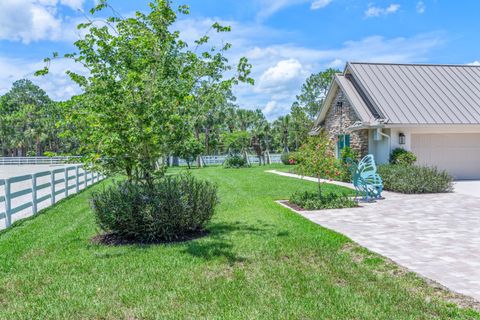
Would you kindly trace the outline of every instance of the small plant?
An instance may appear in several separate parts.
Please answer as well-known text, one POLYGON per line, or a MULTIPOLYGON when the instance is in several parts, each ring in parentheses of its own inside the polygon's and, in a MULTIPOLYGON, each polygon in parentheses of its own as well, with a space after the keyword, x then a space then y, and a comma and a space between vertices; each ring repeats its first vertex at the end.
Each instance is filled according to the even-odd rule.
POLYGON ((118 182, 103 191, 94 193, 91 199, 93 209, 98 225, 102 230, 123 240, 134 241, 144 243, 179 240, 202 232, 212 216, 216 205, 218 201, 216 185, 206 181, 200 181, 189 175, 180 175, 178 176, 168 176, 155 180, 153 184, 141 184, 128 181, 118 182))
POLYGON ((285 165, 291 165, 290 160, 290 153, 286 152, 285 152, 281 154, 281 162, 285 165))
POLYGON ((390 158, 390 164, 407 165, 414 165, 417 160, 417 158, 413 152, 400 148, 397 148, 392 151, 390 158))
POLYGON ((352 199, 344 194, 329 193, 325 194, 320 198, 317 192, 306 191, 304 192, 297 192, 292 195, 290 199, 290 202, 304 209, 309 210, 333 209, 348 208, 352 208, 358 206, 357 202, 352 199))
POLYGON ((46 151, 42 154, 46 157, 56 157, 57 155, 57 153, 49 151, 46 151))
POLYGON ((382 178, 385 190, 386 190, 408 194, 441 193, 452 192, 453 188, 453 178, 445 171, 441 171, 434 167, 427 167, 407 165, 381 165, 378 169, 378 173, 382 178))
POLYGON ((223 163, 224 168, 241 168, 250 167, 250 166, 245 158, 242 157, 237 155, 233 155, 235 156, 230 156, 225 160, 224 165, 223 163))

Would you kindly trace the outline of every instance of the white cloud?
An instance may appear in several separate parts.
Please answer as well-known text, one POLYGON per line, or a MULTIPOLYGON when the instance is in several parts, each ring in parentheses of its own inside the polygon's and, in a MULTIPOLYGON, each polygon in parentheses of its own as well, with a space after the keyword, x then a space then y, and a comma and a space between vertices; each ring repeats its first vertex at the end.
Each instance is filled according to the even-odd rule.
POLYGON ((368 8, 365 12, 365 17, 367 18, 383 16, 395 13, 400 9, 400 5, 398 4, 390 4, 388 7, 384 8, 379 7, 371 5, 370 4, 368 8))
POLYGON ((303 79, 308 75, 308 73, 299 61, 295 59, 290 59, 286 60, 282 60, 276 63, 276 65, 267 69, 260 77, 258 84, 258 88, 263 92, 267 91, 275 93, 276 92, 283 92, 293 83, 297 83, 303 79))
POLYGON ((73 29, 74 25, 69 25, 67 20, 59 13, 59 5, 67 6, 73 9, 77 9, 82 7, 84 0, 2 0, 0 3, 0 40, 21 41, 26 44, 34 41, 45 40, 60 40, 64 39, 65 34, 73 32, 68 30, 73 29))
POLYGON ((315 10, 323 8, 330 4, 334 0, 256 0, 259 8, 259 12, 257 16, 260 20, 267 18, 271 16, 277 12, 289 7, 296 5, 304 4, 309 2, 311 10, 315 10))
POLYGON ((285 105, 280 105, 277 101, 273 100, 268 102, 262 110, 266 117, 270 119, 274 119, 289 112, 289 107, 285 105))
POLYGON ((426 8, 426 6, 424 2, 423 1, 419 1, 416 6, 416 9, 417 13, 422 14, 425 12, 426 8))
POLYGON ((467 64, 469 65, 476 66, 480 66, 480 61, 476 60, 470 63, 467 64))
POLYGON ((60 3, 65 6, 67 6, 73 9, 81 9, 83 6, 84 0, 60 0, 60 3))
POLYGON ((313 10, 317 10, 325 7, 329 5, 332 1, 333 0, 317 0, 313 2, 312 1, 311 8, 313 10))
POLYGON ((0 96, 10 90, 12 83, 17 80, 26 78, 31 80, 45 90, 52 99, 60 101, 69 99, 72 96, 81 92, 81 89, 74 83, 70 79, 65 73, 67 69, 79 73, 86 73, 83 68, 71 60, 63 59, 56 60, 51 63, 50 73, 43 77, 35 77, 34 72, 44 67, 44 63, 40 61, 29 60, 13 58, 0 57, 0 70, 3 70, 0 74, 0 96))

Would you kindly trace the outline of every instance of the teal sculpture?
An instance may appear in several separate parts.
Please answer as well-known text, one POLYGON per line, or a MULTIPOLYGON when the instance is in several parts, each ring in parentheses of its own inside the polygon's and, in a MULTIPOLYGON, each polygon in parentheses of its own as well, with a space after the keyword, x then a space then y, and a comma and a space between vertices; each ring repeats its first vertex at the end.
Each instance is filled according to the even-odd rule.
POLYGON ((375 164, 374 156, 370 154, 366 156, 357 164, 349 158, 350 169, 352 174, 352 182, 355 188, 356 192, 356 197, 357 199, 360 195, 364 201, 371 201, 375 199, 380 199, 382 198, 381 194, 383 190, 383 183, 381 178, 377 172, 377 168, 375 164))

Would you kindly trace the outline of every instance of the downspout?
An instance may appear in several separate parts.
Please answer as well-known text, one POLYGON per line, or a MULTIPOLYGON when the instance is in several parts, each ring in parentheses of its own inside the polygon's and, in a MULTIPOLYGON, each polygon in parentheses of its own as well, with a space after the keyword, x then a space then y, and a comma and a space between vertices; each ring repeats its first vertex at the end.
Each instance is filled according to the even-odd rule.
POLYGON ((376 129, 378 134, 382 136, 387 138, 388 140, 388 149, 389 147, 388 152, 389 152, 388 156, 390 156, 391 151, 392 153, 391 146, 391 137, 388 135, 382 132, 382 128, 378 128, 376 129))

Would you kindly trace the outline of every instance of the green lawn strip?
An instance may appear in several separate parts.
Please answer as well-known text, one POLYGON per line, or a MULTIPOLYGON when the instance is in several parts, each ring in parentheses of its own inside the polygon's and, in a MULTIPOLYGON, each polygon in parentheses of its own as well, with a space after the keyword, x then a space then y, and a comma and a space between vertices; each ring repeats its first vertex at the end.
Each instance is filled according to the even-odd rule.
MULTIPOLYGON (((166 245, 107 247, 93 244, 89 240, 98 232, 88 202, 89 194, 108 185, 108 180, 47 210, 42 214, 0 234, 0 319, 82 318, 89 319, 180 319, 186 318, 247 319, 424 319, 476 318, 478 314, 457 307, 437 298, 432 289, 412 274, 395 275, 384 270, 389 264, 381 258, 362 249, 348 250, 353 244, 346 237, 318 226, 274 202, 279 199, 287 199, 292 192, 299 190, 314 190, 317 184, 265 173, 264 170, 280 167, 254 167, 247 169, 206 168, 192 171, 196 176, 218 183, 221 202, 209 228, 209 236, 189 242, 166 245)), ((325 187, 334 192, 344 191, 337 186, 329 185, 325 187)))

